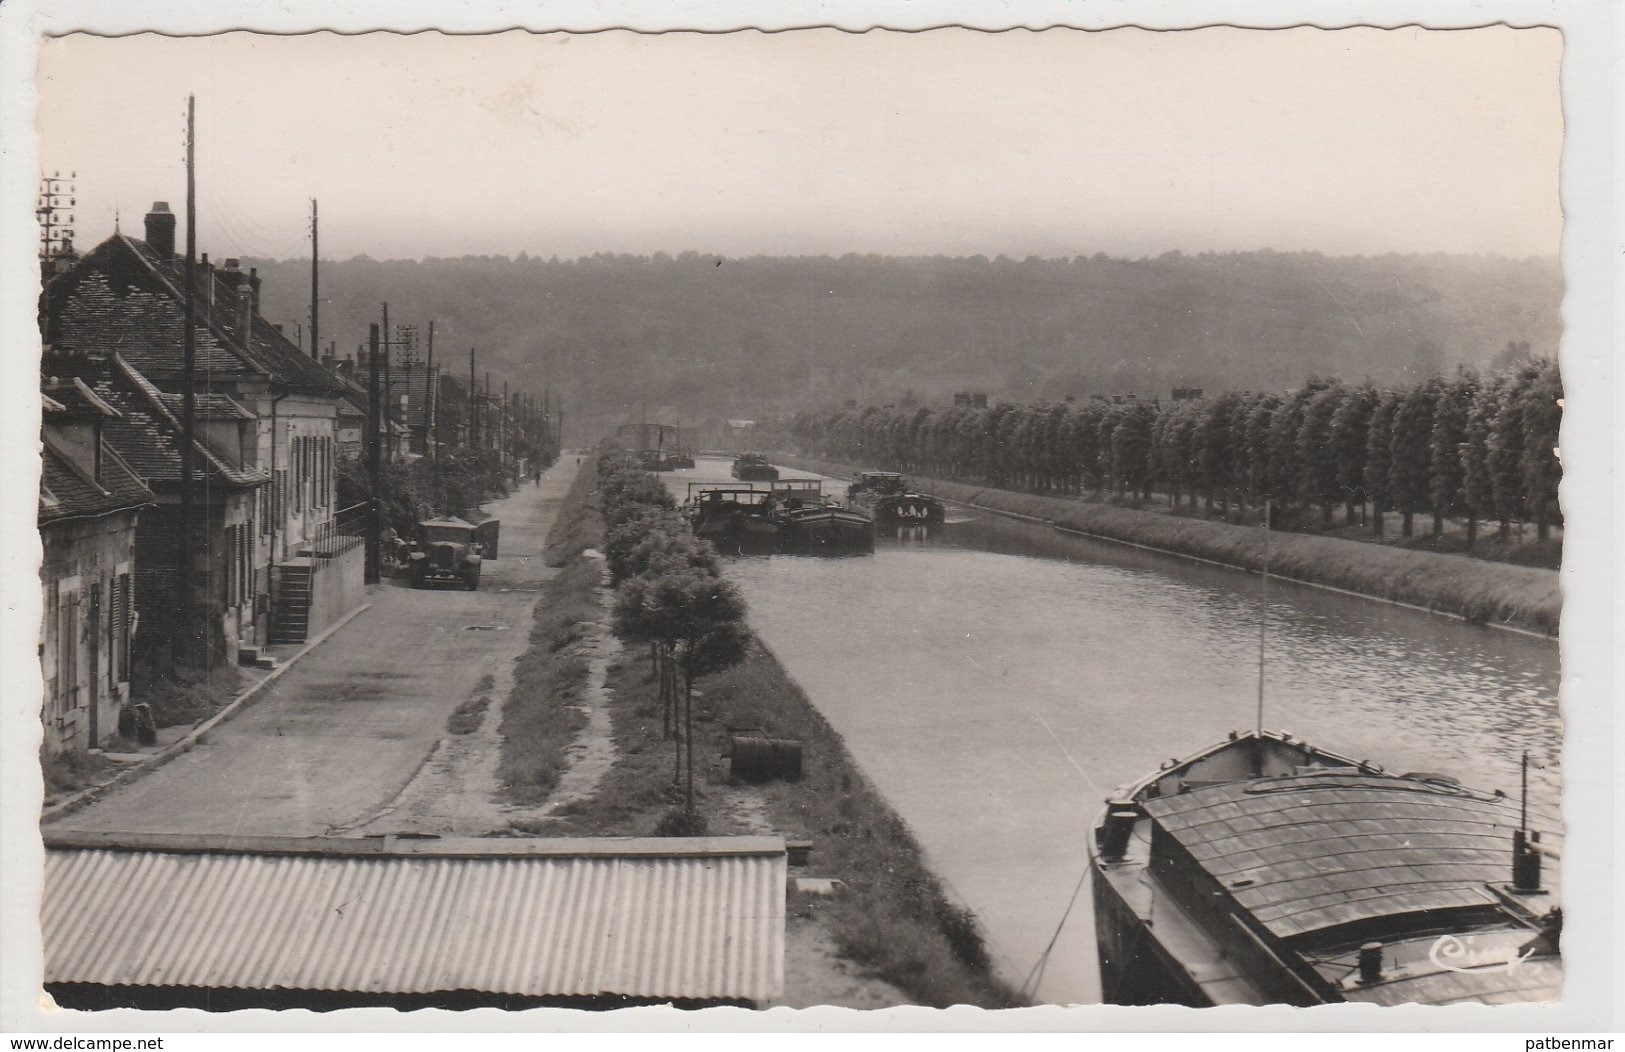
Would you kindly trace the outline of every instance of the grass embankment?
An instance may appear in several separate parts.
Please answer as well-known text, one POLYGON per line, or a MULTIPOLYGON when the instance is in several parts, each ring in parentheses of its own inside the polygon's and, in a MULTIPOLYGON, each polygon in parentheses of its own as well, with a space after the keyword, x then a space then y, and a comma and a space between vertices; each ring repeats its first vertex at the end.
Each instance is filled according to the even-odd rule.
POLYGON ((591 499, 596 486, 596 475, 593 464, 586 463, 580 467, 557 511, 553 525, 549 530, 543 555, 545 564, 550 567, 562 567, 576 558, 584 551, 601 543, 603 525, 596 502, 591 499))
MULTIPOLYGON (((1472 623, 1503 625, 1556 636, 1562 604, 1558 575, 1550 570, 1324 536, 1288 533, 1120 507, 1072 498, 1028 494, 944 480, 916 479, 940 497, 978 507, 1044 520, 1064 529, 1257 572, 1267 563, 1271 574, 1461 617, 1472 623)), ((803 470, 840 474, 854 474, 855 466, 813 458, 780 456, 779 461, 803 470)))
POLYGON ((515 663, 514 682, 498 728, 503 739, 497 775, 508 801, 528 806, 546 799, 556 786, 564 768, 564 754, 587 719, 578 706, 588 670, 587 661, 574 646, 583 638, 582 625, 606 616, 597 591, 602 577, 599 561, 581 554, 595 540, 596 513, 590 502, 592 473, 584 471, 575 480, 563 501, 544 558, 549 566, 561 567, 559 574, 541 585, 527 650, 515 663))

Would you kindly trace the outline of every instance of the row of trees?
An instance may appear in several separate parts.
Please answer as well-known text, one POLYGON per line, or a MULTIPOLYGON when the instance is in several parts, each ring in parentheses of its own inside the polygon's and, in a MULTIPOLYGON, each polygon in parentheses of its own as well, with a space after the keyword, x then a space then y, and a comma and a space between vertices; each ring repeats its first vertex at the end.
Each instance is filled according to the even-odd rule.
POLYGON ((747 640, 744 603, 736 588, 720 576, 716 552, 709 543, 693 537, 666 487, 621 449, 601 454, 597 466, 606 561, 616 587, 613 615, 614 632, 627 643, 647 647, 661 699, 663 736, 674 743, 673 783, 683 785, 685 804, 681 822, 663 824, 663 832, 702 835, 705 825, 695 813, 692 687, 697 678, 731 667, 744 657, 747 640))
MULTIPOLYGON (((389 460, 380 465, 384 524, 404 536, 417 521, 442 515, 472 517, 484 502, 507 495, 513 477, 497 450, 477 448, 444 449, 439 457, 420 457, 409 461, 389 460)), ((348 507, 372 499, 365 464, 359 459, 348 458, 340 460, 335 482, 340 507, 348 507)))
POLYGON ((796 414, 790 431, 803 452, 957 478, 984 480, 994 486, 1148 499, 1158 491, 1175 507, 1183 500, 1236 517, 1267 502, 1277 511, 1318 510, 1329 527, 1340 504, 1347 524, 1366 515, 1380 537, 1387 511, 1401 515, 1403 536, 1412 536, 1415 515, 1431 515, 1433 534, 1442 533, 1447 517, 1465 520, 1468 547, 1473 546, 1480 520, 1494 520, 1505 542, 1514 523, 1534 521, 1541 541, 1561 519, 1556 495, 1561 472, 1556 453, 1563 395, 1556 362, 1534 357, 1514 368, 1485 376, 1464 368, 1450 378, 1436 375, 1409 387, 1384 389, 1315 377, 1290 394, 1229 392, 1213 398, 1160 402, 1132 400, 942 408, 871 407, 796 414))

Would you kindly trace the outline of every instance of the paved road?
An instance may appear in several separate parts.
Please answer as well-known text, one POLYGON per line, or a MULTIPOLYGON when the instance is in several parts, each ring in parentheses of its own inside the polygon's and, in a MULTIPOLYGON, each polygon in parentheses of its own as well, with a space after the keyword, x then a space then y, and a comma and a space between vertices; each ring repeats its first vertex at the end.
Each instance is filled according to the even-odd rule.
POLYGON ((368 591, 372 606, 289 669, 263 696, 212 732, 206 743, 51 825, 53 829, 265 835, 319 835, 357 828, 400 792, 446 733, 446 717, 473 692, 482 676, 510 663, 525 649, 539 584, 555 574, 539 559, 546 534, 576 470, 575 457, 566 457, 541 480, 486 508, 502 520, 501 559, 486 565, 478 593, 449 588, 417 591, 389 578, 368 591))

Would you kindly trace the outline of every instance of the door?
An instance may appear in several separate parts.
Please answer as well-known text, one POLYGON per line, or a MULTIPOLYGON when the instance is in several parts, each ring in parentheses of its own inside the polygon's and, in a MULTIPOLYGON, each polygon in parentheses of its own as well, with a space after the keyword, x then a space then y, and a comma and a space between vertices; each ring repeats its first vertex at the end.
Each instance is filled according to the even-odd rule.
POLYGON ((497 559, 500 527, 500 521, 496 519, 491 519, 479 524, 476 528, 476 536, 478 541, 482 546, 482 559, 491 560, 497 559))

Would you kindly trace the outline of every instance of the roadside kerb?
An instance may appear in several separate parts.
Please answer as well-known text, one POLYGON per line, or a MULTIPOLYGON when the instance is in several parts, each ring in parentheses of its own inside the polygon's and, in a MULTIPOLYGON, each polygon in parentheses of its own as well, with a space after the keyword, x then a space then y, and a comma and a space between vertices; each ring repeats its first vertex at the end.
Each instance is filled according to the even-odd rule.
POLYGON ((364 603, 341 618, 282 662, 263 679, 247 688, 217 713, 195 726, 187 735, 147 758, 132 764, 104 783, 86 789, 41 810, 41 824, 69 814, 95 801, 113 789, 163 765, 206 740, 208 734, 215 726, 231 717, 262 694, 296 663, 365 611, 371 608, 372 603, 364 603))

